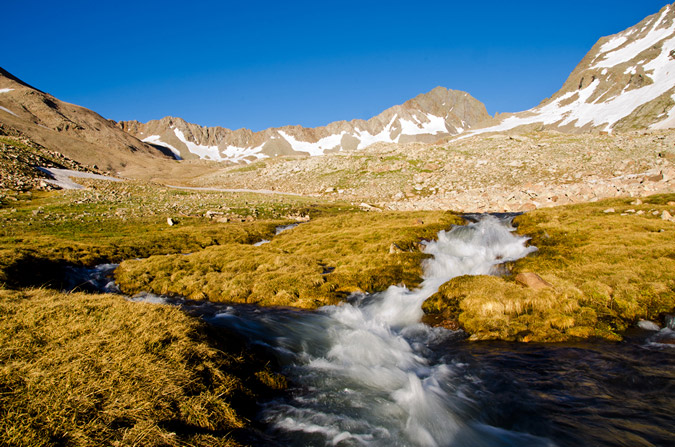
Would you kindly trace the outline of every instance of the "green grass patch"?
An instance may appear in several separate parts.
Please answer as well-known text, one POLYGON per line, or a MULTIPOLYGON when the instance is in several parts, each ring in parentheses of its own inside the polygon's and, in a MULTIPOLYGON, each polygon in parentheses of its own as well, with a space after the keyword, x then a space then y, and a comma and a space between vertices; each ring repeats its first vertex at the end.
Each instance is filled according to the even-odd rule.
POLYGON ((148 291, 160 294, 174 294, 196 299, 265 305, 282 305, 310 308, 337 303, 350 293, 356 291, 373 292, 383 290, 393 284, 402 283, 414 288, 421 281, 423 253, 419 249, 420 240, 434 238, 439 230, 462 222, 455 214, 442 212, 390 213, 372 213, 344 210, 340 215, 320 217, 273 238, 272 242, 258 247, 242 244, 221 244, 189 255, 153 256, 147 259, 124 261, 116 272, 116 280, 125 293, 148 291))

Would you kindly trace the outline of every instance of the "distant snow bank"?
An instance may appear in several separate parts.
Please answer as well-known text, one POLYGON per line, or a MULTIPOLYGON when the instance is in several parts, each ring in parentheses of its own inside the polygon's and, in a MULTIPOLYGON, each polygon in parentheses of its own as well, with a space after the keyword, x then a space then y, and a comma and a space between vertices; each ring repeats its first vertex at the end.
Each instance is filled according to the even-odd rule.
POLYGON ((159 135, 152 135, 140 141, 142 141, 154 145, 156 145, 168 148, 174 155, 177 160, 182 160, 181 156, 180 151, 171 145, 162 141, 161 140, 159 135))
POLYGON ((44 181, 58 186, 64 189, 83 189, 83 186, 72 181, 71 178, 84 178, 105 180, 119 182, 124 181, 118 178, 96 174, 89 173, 65 169, 37 167, 37 169, 51 176, 53 179, 47 179, 44 181))

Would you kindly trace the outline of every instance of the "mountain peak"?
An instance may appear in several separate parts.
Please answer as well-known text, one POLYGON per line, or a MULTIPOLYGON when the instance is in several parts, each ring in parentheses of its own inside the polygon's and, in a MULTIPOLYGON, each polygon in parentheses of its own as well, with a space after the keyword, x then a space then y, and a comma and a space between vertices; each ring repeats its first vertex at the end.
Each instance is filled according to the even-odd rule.
POLYGON ((572 132, 588 131, 595 129, 608 132, 636 128, 662 128, 675 127, 675 4, 664 6, 659 12, 646 18, 636 25, 619 33, 601 38, 592 48, 570 75, 559 91, 536 107, 525 112, 505 116, 500 124, 486 128, 471 134, 495 131, 502 131, 526 125, 538 124, 549 128, 572 132))
POLYGON ((167 117, 144 124, 132 121, 118 123, 124 130, 148 143, 168 148, 178 157, 188 159, 202 158, 218 161, 249 162, 257 159, 280 155, 321 155, 332 152, 361 150, 375 143, 433 142, 459 133, 490 120, 484 105, 467 93, 437 86, 431 91, 388 109, 368 120, 337 121, 321 127, 307 128, 298 125, 267 129, 259 132, 253 132, 247 129, 231 130, 220 127, 204 127, 189 123, 179 118, 167 117))

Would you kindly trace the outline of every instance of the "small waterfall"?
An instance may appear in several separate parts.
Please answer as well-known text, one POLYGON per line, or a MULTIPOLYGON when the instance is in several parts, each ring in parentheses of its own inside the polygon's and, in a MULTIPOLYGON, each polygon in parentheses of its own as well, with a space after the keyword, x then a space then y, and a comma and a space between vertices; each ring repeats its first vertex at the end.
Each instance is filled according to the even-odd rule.
MULTIPOLYGON (((277 226, 275 230, 275 235, 278 235, 284 232, 292 229, 298 226, 298 222, 293 224, 284 225, 280 226, 277 226)), ((255 246, 260 246, 271 242, 271 241, 267 239, 263 239, 263 240, 256 242, 251 245, 255 246)))
POLYGON ((469 403, 453 382, 454 369, 452 364, 434 364, 429 358, 427 346, 435 340, 451 338, 457 334, 441 328, 430 328, 420 323, 422 303, 437 291, 439 286, 456 276, 494 273, 499 264, 525 256, 536 248, 526 246, 526 238, 515 235, 508 221, 486 216, 477 222, 440 232, 437 241, 426 243, 425 252, 433 256, 424 263, 424 281, 417 290, 394 286, 381 293, 363 296, 343 305, 325 307, 316 312, 299 312, 288 310, 248 309, 231 307, 209 319, 212 323, 232 328, 275 350, 285 368, 285 373, 297 387, 287 399, 266 404, 262 417, 284 441, 282 445, 397 446, 462 446, 551 445, 547 440, 465 421, 461 409, 469 403))

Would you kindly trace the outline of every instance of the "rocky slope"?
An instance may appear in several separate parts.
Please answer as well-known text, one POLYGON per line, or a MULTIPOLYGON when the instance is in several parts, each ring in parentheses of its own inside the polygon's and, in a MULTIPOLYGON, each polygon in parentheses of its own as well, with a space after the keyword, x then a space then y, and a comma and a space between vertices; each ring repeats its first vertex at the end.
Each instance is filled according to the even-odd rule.
POLYGON ((0 122, 0 191, 26 191, 35 189, 42 190, 58 189, 59 187, 49 181, 50 176, 43 171, 34 167, 38 167, 64 169, 96 173, 96 171, 86 167, 56 151, 50 151, 15 131, 6 128, 0 122))
POLYGON ((307 158, 281 157, 258 161, 247 166, 231 166, 193 180, 194 186, 257 189, 268 189, 351 201, 357 205, 364 202, 382 209, 408 210, 421 209, 450 209, 469 212, 523 211, 543 207, 592 201, 619 196, 642 196, 675 190, 675 132, 667 130, 654 130, 603 135, 589 133, 578 135, 549 131, 522 133, 518 135, 493 134, 442 144, 409 143, 405 144, 380 143, 372 146, 365 152, 331 154, 307 158))
POLYGON ((178 157, 184 159, 200 158, 219 161, 248 162, 258 159, 281 155, 321 155, 334 152, 359 150, 379 142, 433 142, 445 137, 459 134, 467 130, 492 121, 483 104, 466 93, 438 87, 428 93, 419 95, 403 104, 395 106, 368 120, 337 121, 318 128, 305 128, 301 126, 288 126, 253 132, 247 129, 231 130, 219 127, 209 128, 186 122, 182 119, 169 117, 145 123, 134 121, 119 122, 121 128, 145 142, 168 148, 178 157))
POLYGON ((651 127, 655 129, 675 128, 675 4, 664 6, 659 13, 649 16, 636 25, 617 34, 601 38, 577 66, 559 91, 536 107, 520 113, 499 115, 500 123, 469 134, 504 131, 527 125, 576 133, 592 130, 609 131, 651 127))
POLYGON ((138 165, 150 168, 162 160, 173 160, 172 154, 164 149, 165 153, 120 130, 113 121, 107 120, 91 110, 64 102, 27 84, 0 68, 0 122, 10 134, 15 132, 52 151, 56 151, 83 164, 93 166, 110 171, 123 171, 127 165, 138 165))

